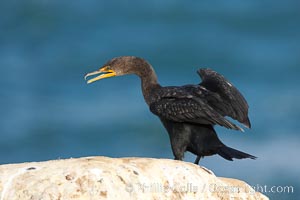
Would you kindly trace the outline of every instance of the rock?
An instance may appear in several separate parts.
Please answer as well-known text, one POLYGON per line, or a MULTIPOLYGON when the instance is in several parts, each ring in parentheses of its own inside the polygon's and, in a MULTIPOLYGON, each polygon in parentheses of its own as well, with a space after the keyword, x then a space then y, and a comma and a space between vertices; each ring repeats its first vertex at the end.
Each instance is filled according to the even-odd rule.
POLYGON ((150 199, 199 199, 269 199, 256 191, 244 182, 235 179, 221 178, 216 177, 213 173, 206 169, 190 163, 165 159, 137 158, 119 158, 97 157, 86 157, 75 159, 57 160, 42 162, 36 162, 17 164, 0 165, 0 200, 14 200, 18 199, 43 200, 100 199, 141 199, 145 200, 150 199))

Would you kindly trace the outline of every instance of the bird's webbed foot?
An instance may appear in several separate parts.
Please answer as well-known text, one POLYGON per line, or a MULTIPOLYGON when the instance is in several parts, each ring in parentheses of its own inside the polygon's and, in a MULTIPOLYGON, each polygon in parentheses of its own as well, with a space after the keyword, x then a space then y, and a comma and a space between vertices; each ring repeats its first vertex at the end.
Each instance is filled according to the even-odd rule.
POLYGON ((183 156, 175 156, 174 160, 178 160, 182 161, 183 160, 183 156))
POLYGON ((174 157, 174 160, 180 160, 182 161, 184 157, 184 154, 186 147, 182 146, 184 147, 180 147, 173 145, 172 146, 173 153, 174 157))

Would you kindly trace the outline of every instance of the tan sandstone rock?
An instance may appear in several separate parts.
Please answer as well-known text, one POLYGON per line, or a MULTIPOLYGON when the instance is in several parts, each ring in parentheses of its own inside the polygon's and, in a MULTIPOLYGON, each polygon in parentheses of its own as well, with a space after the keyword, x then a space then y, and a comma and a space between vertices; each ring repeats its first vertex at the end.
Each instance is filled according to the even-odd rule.
POLYGON ((158 199, 219 199, 246 200, 251 199, 260 200, 268 198, 261 194, 256 192, 248 185, 244 182, 235 179, 221 178, 216 177, 212 172, 191 163, 164 159, 138 158, 119 158, 97 157, 88 157, 84 158, 48 161, 44 162, 36 162, 17 164, 0 165, 0 200, 58 200, 89 199, 87 200, 106 199, 139 199, 143 200, 158 199))

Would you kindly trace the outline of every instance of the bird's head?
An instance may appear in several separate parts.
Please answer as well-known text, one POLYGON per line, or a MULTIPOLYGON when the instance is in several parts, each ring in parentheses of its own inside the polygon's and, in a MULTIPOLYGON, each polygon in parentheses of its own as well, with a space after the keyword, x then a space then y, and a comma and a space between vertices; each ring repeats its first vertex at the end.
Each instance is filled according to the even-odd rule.
POLYGON ((120 57, 117 57, 110 60, 105 64, 98 70, 87 74, 85 76, 85 80, 86 78, 95 75, 99 75, 89 80, 88 79, 87 83, 91 83, 102 79, 111 77, 124 75, 129 74, 135 74, 140 75, 140 74, 143 70, 142 71, 142 66, 147 65, 149 64, 144 60, 144 59, 132 56, 124 56, 120 57))

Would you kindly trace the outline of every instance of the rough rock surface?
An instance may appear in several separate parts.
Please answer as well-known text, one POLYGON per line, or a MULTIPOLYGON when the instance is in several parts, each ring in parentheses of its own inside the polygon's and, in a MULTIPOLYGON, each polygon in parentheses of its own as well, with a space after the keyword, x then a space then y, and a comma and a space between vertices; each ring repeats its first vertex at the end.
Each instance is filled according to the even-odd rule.
POLYGON ((225 178, 218 178, 210 171, 193 164, 184 162, 165 159, 137 158, 118 158, 96 157, 86 157, 84 158, 48 161, 44 162, 36 162, 17 164, 0 165, 0 200, 30 199, 31 200, 59 200, 86 199, 90 200, 97 199, 172 199, 253 199, 269 199, 261 194, 254 191, 244 182, 238 180, 225 178))

